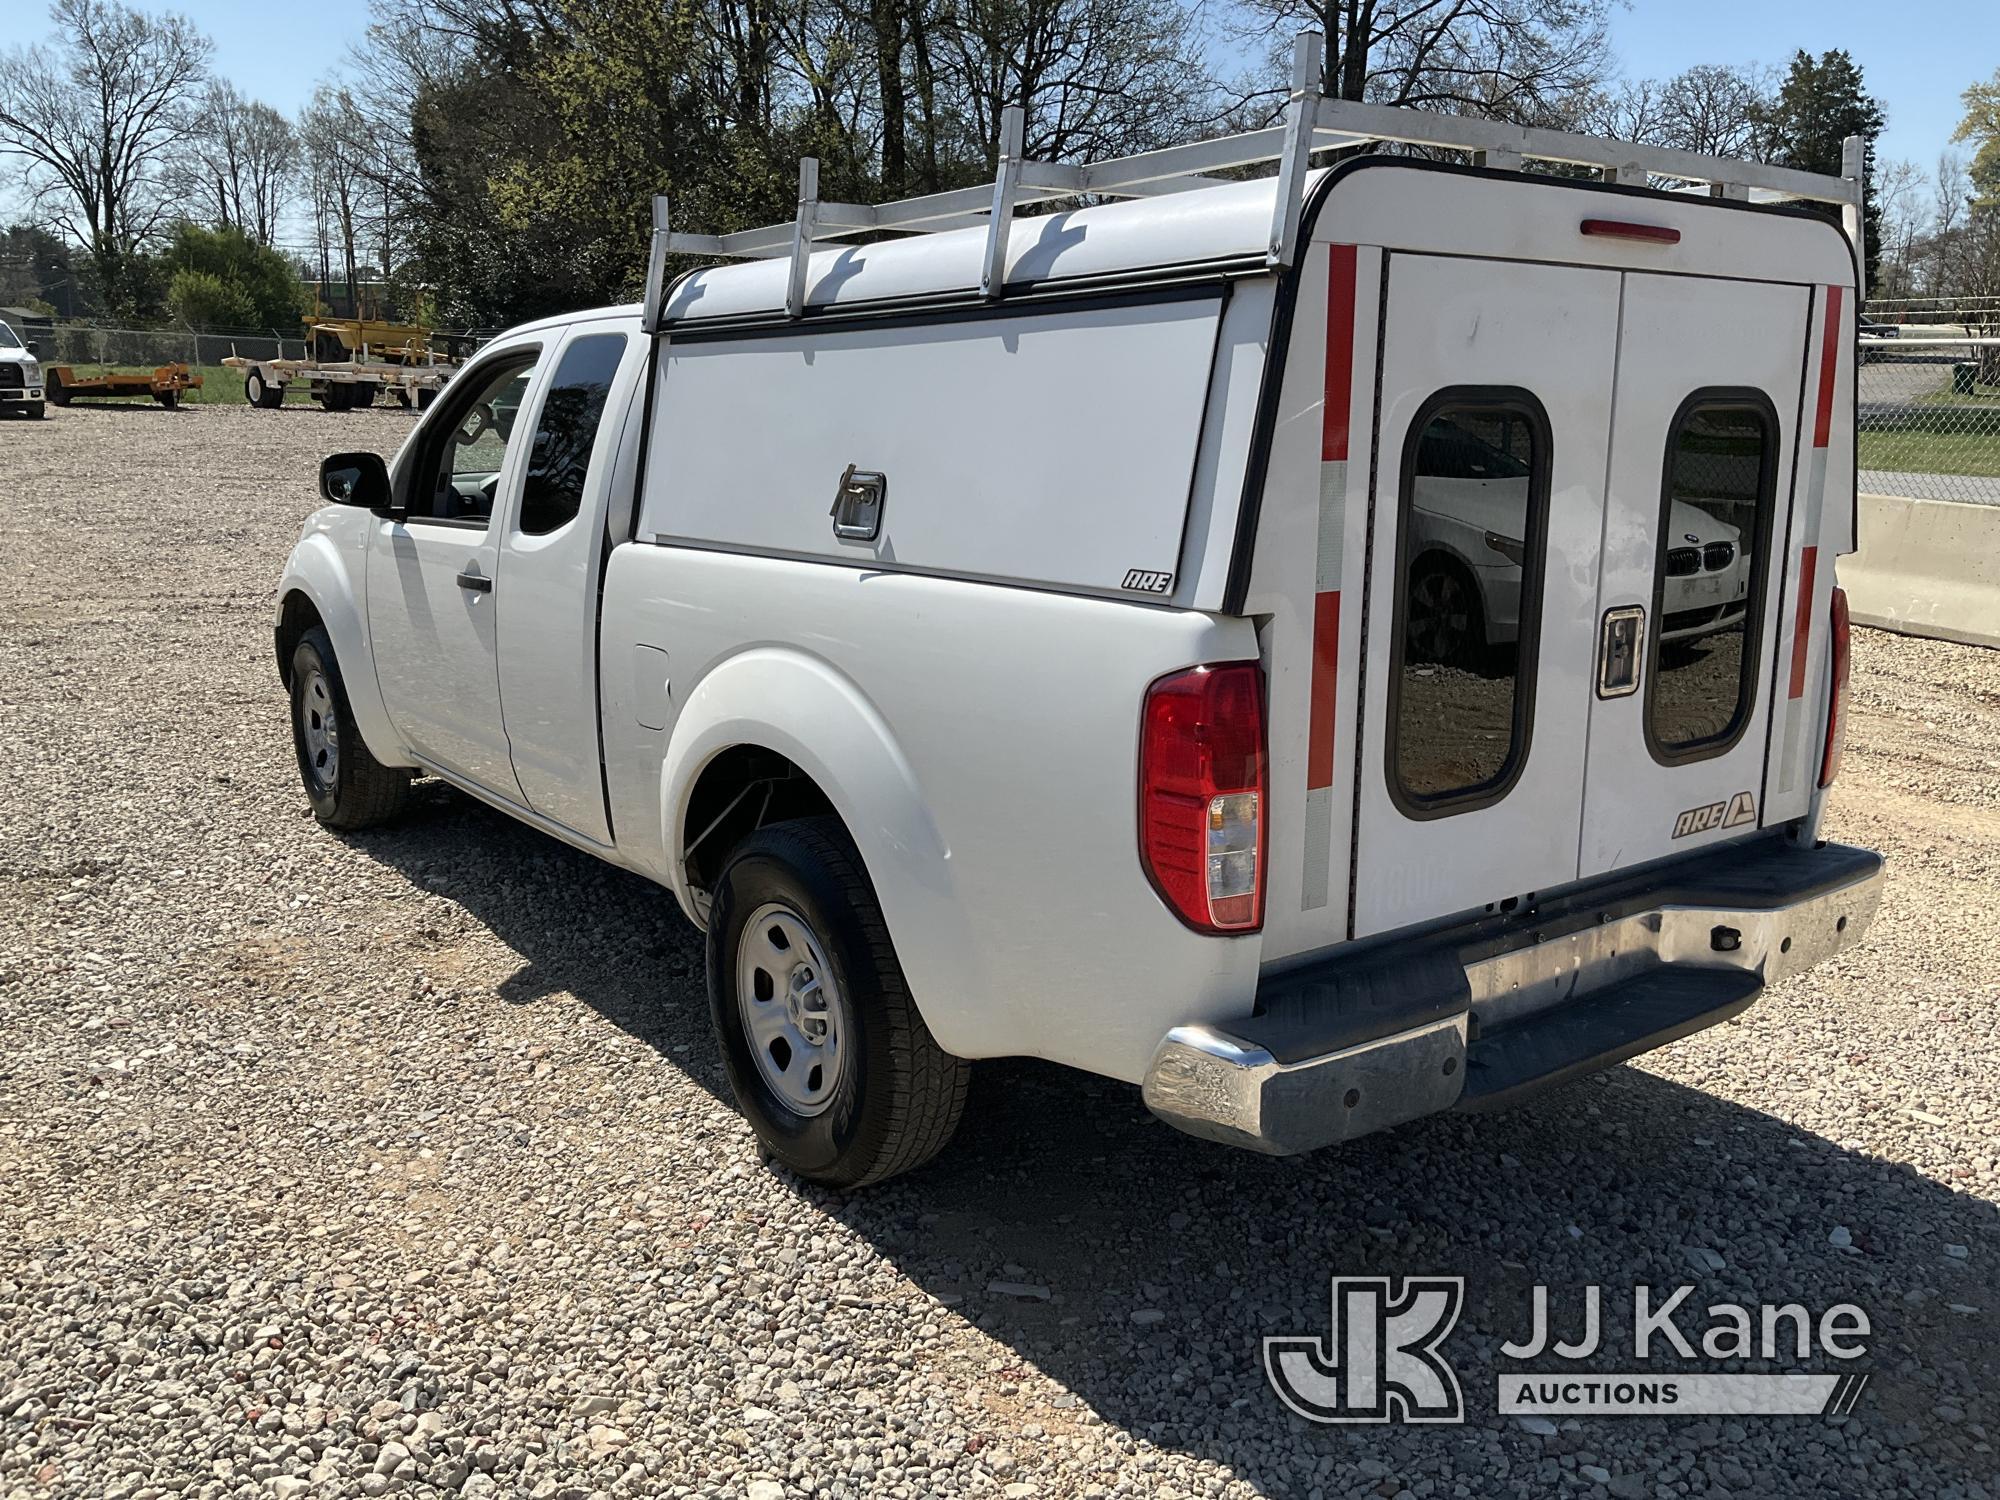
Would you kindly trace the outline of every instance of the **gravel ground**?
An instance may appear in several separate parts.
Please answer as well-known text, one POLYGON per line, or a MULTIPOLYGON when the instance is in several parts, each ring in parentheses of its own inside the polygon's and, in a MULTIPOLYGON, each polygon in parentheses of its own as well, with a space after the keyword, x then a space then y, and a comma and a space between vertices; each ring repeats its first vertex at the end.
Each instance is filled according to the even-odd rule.
POLYGON ((916 1176, 846 1199, 772 1173, 728 1104, 706 1027, 699 942, 661 893, 437 789, 400 828, 342 840, 313 825, 295 782, 268 632, 273 586, 324 450, 399 439, 406 416, 217 408, 70 410, 0 435, 0 1300, 0 1497, 995 1495, 1994 1495, 2000 1359, 1996 1000, 2000 1000, 2000 654, 1861 633, 1852 744, 1831 832, 1886 849, 1895 875, 1868 946, 1769 995, 1742 1019, 1496 1119, 1441 1118, 1303 1161, 1267 1161, 1187 1139, 1148 1119, 1132 1090, 1030 1063, 986 1065, 956 1146, 916 1176), (1516 1421, 1493 1415, 1498 1342, 1521 1332, 1536 1281, 1573 1328, 1578 1286, 1695 1285, 1694 1301, 1858 1302, 1873 1320, 1867 1391, 1850 1419, 1516 1421), (1325 1331, 1330 1273, 1464 1274, 1468 1310, 1446 1349, 1465 1383, 1470 1422, 1447 1428, 1315 1428, 1283 1411, 1259 1369, 1263 1335, 1325 1331))

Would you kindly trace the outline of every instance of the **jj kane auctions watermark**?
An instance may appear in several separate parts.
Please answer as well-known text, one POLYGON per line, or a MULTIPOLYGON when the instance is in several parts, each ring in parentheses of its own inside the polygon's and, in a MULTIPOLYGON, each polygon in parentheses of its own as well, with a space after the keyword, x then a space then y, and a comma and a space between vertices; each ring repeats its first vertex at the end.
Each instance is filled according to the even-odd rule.
MULTIPOLYGON (((1852 1409, 1869 1377, 1857 1371, 1724 1372, 1702 1366, 1750 1360, 1801 1366, 1822 1360, 1844 1364, 1864 1357, 1871 1326, 1866 1312, 1851 1302, 1814 1312, 1799 1303, 1693 1305, 1694 1287, 1683 1285, 1662 1296, 1646 1285, 1630 1290, 1629 1348, 1634 1370, 1578 1369, 1583 1361, 1617 1357, 1619 1346, 1606 1338, 1604 1289, 1594 1285, 1581 1289, 1580 1328, 1573 1339, 1555 1333, 1548 1287, 1532 1289, 1526 1335, 1501 1344, 1502 1357, 1534 1366, 1495 1375, 1495 1405, 1502 1415, 1840 1415, 1852 1409)), ((1462 1388, 1444 1347, 1465 1305, 1463 1277, 1332 1277, 1329 1333, 1269 1337, 1264 1344, 1265 1371, 1280 1399, 1303 1418, 1322 1423, 1458 1423, 1466 1417, 1462 1388)))

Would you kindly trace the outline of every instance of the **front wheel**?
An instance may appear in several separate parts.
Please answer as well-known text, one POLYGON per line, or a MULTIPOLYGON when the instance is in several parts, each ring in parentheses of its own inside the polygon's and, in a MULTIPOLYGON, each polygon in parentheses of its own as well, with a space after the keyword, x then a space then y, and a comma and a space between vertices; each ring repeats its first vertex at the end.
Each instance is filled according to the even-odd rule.
POLYGON ((179 394, 176 390, 169 389, 154 392, 154 400, 163 408, 169 410, 175 409, 179 402, 179 394))
POLYGON ((314 815, 322 825, 347 832, 391 820, 404 809, 410 794, 410 774, 404 769, 383 766, 371 755, 356 728, 330 639, 317 625, 305 632, 294 649, 291 666, 291 714, 296 756, 301 779, 314 815))
POLYGON ((938 1047, 909 993, 859 852, 835 818, 816 818, 777 824, 754 833, 736 848, 716 885, 708 933, 707 972, 712 1019, 736 1101, 771 1154, 802 1176, 843 1189, 863 1186, 914 1169, 948 1143, 963 1109, 970 1065, 938 1047))
POLYGON ((31 419, 44 419, 46 415, 45 401, 37 400, 25 404, 26 415, 31 419))

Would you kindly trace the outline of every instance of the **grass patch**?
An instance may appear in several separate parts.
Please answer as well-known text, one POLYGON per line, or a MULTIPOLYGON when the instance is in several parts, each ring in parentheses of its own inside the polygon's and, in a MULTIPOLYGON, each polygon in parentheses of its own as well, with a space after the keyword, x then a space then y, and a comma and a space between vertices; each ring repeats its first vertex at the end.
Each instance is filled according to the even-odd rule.
POLYGON ((1949 433, 1909 429, 1889 431, 1865 430, 1858 434, 1859 467, 1866 470, 2000 477, 2000 424, 1995 431, 1983 434, 1949 433))

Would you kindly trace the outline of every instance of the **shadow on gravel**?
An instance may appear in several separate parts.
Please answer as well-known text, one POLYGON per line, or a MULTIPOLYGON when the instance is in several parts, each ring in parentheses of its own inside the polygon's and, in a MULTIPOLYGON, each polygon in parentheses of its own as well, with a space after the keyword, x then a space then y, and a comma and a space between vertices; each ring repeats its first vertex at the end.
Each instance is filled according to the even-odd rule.
MULTIPOLYGON (((1327 1332, 1329 1275, 1441 1274, 1467 1277, 1467 1307, 1447 1346, 1474 1422, 1492 1423, 1499 1342, 1525 1334, 1531 1286, 1548 1284, 1559 1334, 1575 1332, 1584 1285, 1603 1287, 1606 1350, 1594 1367, 1631 1370, 1630 1288, 1694 1286, 1679 1322, 1698 1341, 1709 1302, 1858 1303, 1874 1324, 1863 1367, 1874 1376, 1852 1422, 1837 1430, 1818 1418, 1755 1419, 1746 1444, 1713 1422, 1610 1418, 1539 1440, 1508 1424, 1496 1438, 1531 1493, 1577 1482, 1554 1456, 1581 1452, 1718 1494, 1844 1493, 1877 1463, 1911 1474, 1985 1482, 1993 1460, 1966 1427, 1995 1420, 2000 1371, 1986 1271, 2000 1252, 2000 1216, 1990 1204, 1757 1111, 1626 1066, 1497 1117, 1441 1117, 1305 1159, 1270 1160, 1188 1138, 1151 1119, 1133 1088, 1032 1061, 982 1063, 959 1136, 938 1160, 911 1177, 847 1198, 795 1181, 791 1189, 869 1240, 891 1265, 1012 1352, 990 1375, 994 1418, 984 1443, 1029 1451, 1028 1423, 1055 1432, 1090 1413, 1155 1445, 1205 1456, 1276 1493, 1297 1487, 1299 1455, 1351 1461, 1387 1453, 1402 1474, 1470 1439, 1449 1429, 1313 1428, 1281 1408, 1260 1372, 1265 1335, 1327 1332), (1006 1392, 1031 1367, 1070 1392, 1052 1405, 1006 1392), (1047 1300, 989 1292, 994 1280, 1046 1287, 1047 1300), (1757 1422, 1816 1425, 1769 1443, 1757 1422), (1721 1270, 1696 1270, 1703 1249, 1723 1258, 1721 1270)), ((567 991, 726 1098, 707 1027, 701 940, 661 891, 440 788, 431 790, 407 824, 355 840, 358 847, 463 907, 527 960, 500 993, 516 1004, 567 991)))

